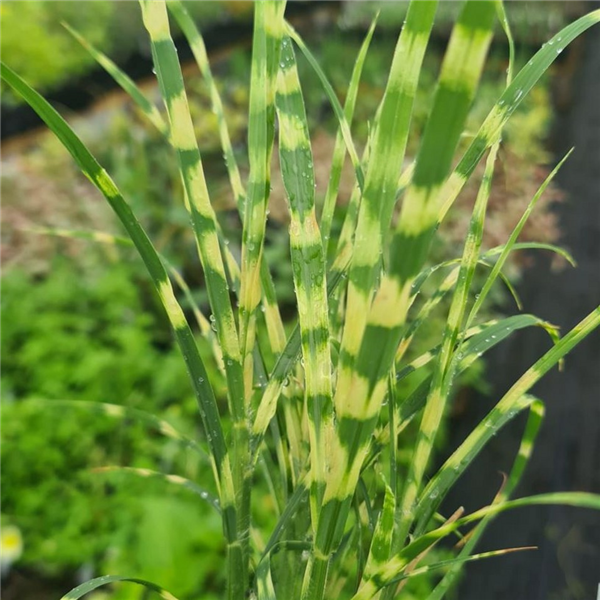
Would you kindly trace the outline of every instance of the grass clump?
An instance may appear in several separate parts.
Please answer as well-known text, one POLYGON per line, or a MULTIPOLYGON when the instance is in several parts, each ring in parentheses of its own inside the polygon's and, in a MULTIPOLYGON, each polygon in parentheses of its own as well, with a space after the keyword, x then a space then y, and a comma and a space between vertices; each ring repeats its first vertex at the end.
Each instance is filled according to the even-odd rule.
MULTIPOLYGON (((513 249, 532 209, 557 169, 543 183, 506 243, 483 253, 481 246, 488 199, 503 128, 520 103, 568 43, 600 20, 600 10, 582 17, 558 33, 513 77, 512 39, 501 2, 467 0, 456 18, 414 164, 406 168, 404 161, 422 64, 438 6, 434 1, 412 1, 398 39, 385 91, 370 125, 368 143, 360 156, 350 129, 363 64, 374 26, 370 29, 354 69, 343 107, 324 73, 296 31, 284 20, 285 2, 256 1, 249 98, 248 181, 242 181, 201 36, 181 3, 141 0, 142 18, 150 37, 154 65, 166 111, 160 112, 116 66, 89 48, 132 97, 173 148, 183 186, 183 203, 190 216, 206 287, 211 315, 193 311, 226 381, 226 417, 220 404, 169 275, 182 284, 156 249, 111 178, 59 115, 6 64, 1 77, 39 113, 117 214, 144 263, 172 327, 197 399, 204 433, 202 439, 189 442, 207 453, 206 464, 214 476, 212 491, 170 474, 156 474, 193 491, 220 514, 227 551, 227 596, 233 600, 254 594, 261 600, 292 598, 317 600, 334 595, 360 600, 397 597, 410 577, 437 572, 444 574, 428 598, 443 598, 463 563, 515 550, 474 553, 475 545, 488 521, 502 511, 525 505, 559 503, 599 509, 600 498, 587 493, 559 493, 509 500, 524 470, 543 415, 543 403, 528 393, 532 386, 600 323, 600 306, 559 341, 553 327, 531 314, 484 322, 478 318, 480 309, 513 249), (518 328, 542 326, 556 343, 517 381, 437 472, 430 472, 431 459, 453 383, 477 358, 518 328), (187 37, 210 92, 230 181, 242 223, 239 254, 226 241, 210 199, 177 54, 171 38, 168 9, 187 37), (458 506, 451 515, 439 516, 440 503, 487 442, 510 420, 525 410, 530 415, 519 451, 504 487, 488 506, 466 516, 458 506), (273 151, 278 151, 290 215, 291 260, 298 321, 291 334, 286 336, 264 247, 273 151), (313 158, 294 46, 299 49, 318 76, 340 124, 324 206, 316 207, 313 158), (460 159, 455 159, 498 18, 509 41, 511 53, 507 84, 460 159), (486 153, 485 165, 461 257, 441 264, 428 264, 429 251, 439 226, 486 153), (445 297, 451 301, 444 327, 428 352, 408 361, 406 353, 432 309, 445 297), (330 238, 341 168, 347 153, 357 180, 339 238, 330 238), (257 517, 253 491, 260 476, 268 486, 277 521, 265 527, 257 517), (470 534, 454 555, 431 563, 434 544, 471 526, 470 534), (400 459, 397 445, 410 421, 417 422, 417 436, 408 461, 400 459), (434 272, 445 276, 428 301, 420 302, 420 291, 434 272), (474 288, 475 272, 482 261, 490 267, 482 287, 474 288), (417 382, 409 391, 402 383, 410 376, 417 382), (269 369, 266 356, 276 359, 269 369)), ((172 599, 172 595, 154 583, 125 575, 96 578, 65 595, 70 600, 111 582, 131 581, 172 599)))

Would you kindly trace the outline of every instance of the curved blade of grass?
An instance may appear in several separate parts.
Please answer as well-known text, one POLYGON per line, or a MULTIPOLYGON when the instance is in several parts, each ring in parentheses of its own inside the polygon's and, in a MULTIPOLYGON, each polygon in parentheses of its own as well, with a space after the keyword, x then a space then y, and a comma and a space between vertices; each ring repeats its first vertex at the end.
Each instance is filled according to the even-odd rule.
POLYGON ((534 550, 538 547, 532 546, 525 547, 511 548, 485 552, 480 553, 469 556, 460 556, 456 558, 440 561, 416 568, 405 574, 396 574, 396 569, 404 567, 403 561, 397 561, 391 560, 381 567, 379 571, 370 579, 366 582, 352 598, 352 600, 370 600, 375 597, 378 591, 391 584, 399 582, 413 577, 427 574, 439 569, 450 567, 462 567, 465 563, 490 558, 502 556, 511 553, 530 550, 534 550))
MULTIPOLYGON (((159 253, 160 258, 173 280, 182 291, 194 315, 201 334, 209 340, 218 367, 224 373, 224 368, 222 354, 209 321, 202 313, 187 283, 176 268, 169 262, 165 256, 159 253)), ((99 243, 132 247, 134 246, 133 242, 128 238, 117 236, 106 232, 89 230, 81 230, 61 229, 42 227, 31 227, 26 230, 45 235, 49 235, 71 239, 83 239, 99 243)))
POLYGON ((519 412, 536 400, 526 394, 531 387, 576 345, 600 325, 600 305, 562 338, 531 367, 521 376, 491 411, 436 473, 422 492, 416 513, 417 517, 416 535, 422 532, 448 491, 493 435, 519 412))
POLYGON ((489 515, 495 515, 505 511, 527 506, 560 505, 600 510, 600 495, 591 493, 581 492, 557 492, 553 493, 541 494, 507 501, 503 503, 491 505, 483 508, 457 521, 456 526, 459 527, 463 525, 480 519, 489 515))
MULTIPOLYGON (((454 287, 459 278, 460 271, 455 267, 441 283, 434 292, 427 300, 413 319, 409 321, 402 334, 400 342, 396 351, 395 360, 396 364, 399 364, 411 343, 417 331, 423 323, 427 321, 433 311, 440 303, 443 299, 454 287)), ((519 298, 511 283, 505 275, 501 273, 499 277, 503 282, 515 300, 518 308, 521 309, 521 303, 519 298)), ((431 268, 436 270, 440 268, 455 264, 460 261, 453 260, 442 263, 431 268)), ((411 306, 419 292, 419 287, 413 283, 412 291, 414 292, 409 301, 411 306)), ((486 260, 480 259, 478 263, 490 268, 493 267, 486 260)), ((420 283, 424 283, 423 279, 420 283)))
MULTIPOLYGON (((536 250, 534 249, 548 250, 557 254, 566 260, 571 266, 575 267, 577 263, 572 255, 565 249, 553 244, 536 242, 524 242, 522 243, 514 243, 512 246, 512 251, 519 250, 536 250)), ((505 245, 501 245, 487 251, 483 256, 485 258, 492 257, 502 253, 505 245)))
MULTIPOLYGON (((455 267, 439 285, 431 296, 420 309, 416 317, 410 320, 403 333, 396 352, 395 362, 399 363, 410 345, 418 328, 428 319, 432 312, 457 282, 459 273, 455 267)), ((409 303, 411 307, 418 295, 423 284, 431 274, 440 269, 460 264, 460 259, 452 259, 424 269, 415 280, 411 289, 412 294, 409 303)), ((571 254, 557 246, 550 244, 527 242, 512 245, 511 250, 542 249, 554 252, 569 262, 572 266, 576 264, 571 254)), ((505 245, 488 250, 480 256, 479 264, 492 268, 494 264, 490 264, 489 259, 502 253, 505 245)), ((498 275, 516 301, 517 307, 521 307, 520 300, 508 278, 500 270, 498 275)))
POLYGON ((359 187, 363 190, 364 182, 364 175, 353 140, 351 135, 350 128, 341 105, 336 95, 334 90, 316 58, 308 48, 300 36, 290 24, 286 20, 285 25, 285 33, 294 41, 305 57, 319 78, 321 82, 338 120, 342 136, 355 171, 356 176, 359 187))
MULTIPOLYGON (((564 258, 569 262, 571 266, 576 266, 576 262, 572 255, 565 249, 553 244, 536 242, 524 242, 520 243, 516 243, 511 246, 511 251, 522 250, 533 250, 537 249, 548 250, 555 253, 564 258)), ((423 269, 415 279, 412 288, 413 292, 411 296, 411 299, 418 294, 423 284, 432 274, 440 269, 460 264, 461 258, 447 260, 427 268, 423 269)), ((489 259, 499 255, 504 251, 506 245, 505 244, 489 249, 480 255, 480 260, 486 262, 482 264, 489 264, 489 259)))
POLYGON ((111 60, 105 54, 98 50, 81 36, 76 30, 66 23, 62 23, 67 30, 83 47, 94 59, 98 63, 133 100, 152 124, 164 135, 168 135, 168 126, 156 106, 151 102, 147 98, 141 91, 132 79, 111 60))
POLYGON ((242 256, 242 271, 239 310, 240 340, 246 388, 246 404, 249 409, 252 369, 252 351, 255 333, 255 311, 260 301, 260 270, 266 226, 267 203, 270 189, 270 163, 272 150, 274 126, 274 101, 279 48, 283 31, 283 15, 284 3, 268 1, 255 3, 255 12, 251 70, 248 146, 250 169, 247 198, 243 213, 242 256))
MULTIPOLYGON (((553 341, 557 341, 553 327, 545 321, 531 314, 521 314, 498 320, 492 320, 480 325, 470 328, 465 335, 465 341, 459 353, 460 372, 467 368, 479 357, 496 345, 511 335, 514 331, 531 326, 539 326, 551 333, 553 341)), ((397 372, 396 380, 400 381, 415 371, 429 363, 439 352, 441 344, 418 356, 397 372)))
POLYGON ((58 400, 44 401, 32 399, 27 401, 39 405, 40 409, 65 408, 74 409, 82 409, 111 417, 123 419, 132 419, 143 423, 153 428, 163 435, 180 443, 185 447, 193 450, 205 459, 208 456, 205 450, 192 438, 178 431, 167 421, 160 418, 149 412, 139 409, 127 406, 100 402, 77 400, 58 400))
MULTIPOLYGON (((459 257, 441 262, 421 270, 419 274, 415 279, 411 287, 411 293, 410 302, 411 306, 418 295, 425 281, 434 273, 441 269, 460 264, 461 260, 459 257)), ((557 254, 566 260, 572 266, 576 266, 576 262, 571 254, 565 249, 553 244, 534 242, 513 243, 510 251, 523 250, 534 250, 538 249, 551 251, 557 254)), ((490 259, 501 254, 504 250, 506 245, 504 244, 490 249, 480 255, 480 263, 490 267, 490 259)), ((443 283, 439 287, 451 285, 448 283, 443 283)), ((457 280, 455 278, 452 284, 453 286, 457 280)))
POLYGON ((505 263, 518 237, 541 196, 556 174, 574 150, 572 148, 563 158, 543 182, 528 205, 524 213, 512 232, 492 270, 485 282, 481 292, 476 296, 474 304, 471 310, 466 323, 467 328, 476 316, 487 296, 495 280, 505 263))
MULTIPOLYGON (((535 441, 543 419, 545 410, 543 403, 539 400, 535 400, 530 406, 528 419, 518 452, 509 476, 505 484, 494 500, 494 503, 499 503, 507 500, 518 484, 529 460, 534 446, 535 441)), ((426 600, 442 600, 455 581, 462 567, 460 563, 451 567, 426 600)), ((493 515, 488 515, 463 539, 464 544, 458 557, 465 557, 469 556, 489 523, 493 520, 493 515)))
POLYGON ((96 578, 86 582, 76 587, 61 598, 61 600, 78 600, 88 593, 108 584, 119 582, 129 582, 137 584, 146 588, 156 593, 165 600, 178 600, 177 598, 161 587, 157 585, 142 579, 119 576, 112 576, 108 575, 96 578))
POLYGON ((110 465, 93 469, 93 472, 101 474, 104 473, 118 473, 135 475, 139 477, 157 480, 181 487, 194 493, 209 504, 221 514, 220 505, 218 499, 204 488, 192 481, 179 475, 162 473, 154 470, 143 468, 138 468, 115 465, 110 465))
MULTIPOLYGON (((369 600, 383 585, 402 578, 398 574, 439 540, 455 532, 458 528, 474 521, 512 509, 525 506, 546 505, 563 505, 600 510, 600 495, 578 492, 560 492, 528 497, 502 503, 490 505, 421 536, 407 546, 388 562, 388 566, 378 572, 378 576, 367 582, 353 600, 369 600)), ((464 560, 459 558, 450 560, 451 562, 464 560)), ((478 556, 487 555, 483 553, 470 558, 478 556)))
POLYGON ((302 93, 300 87, 292 45, 288 38, 284 38, 281 48, 281 62, 277 85, 276 106, 279 123, 279 150, 282 176, 289 203, 291 219, 290 228, 291 257, 298 310, 305 378, 305 388, 309 425, 311 456, 311 504, 314 527, 324 491, 329 461, 325 448, 326 439, 332 426, 332 392, 327 285, 325 274, 325 258, 315 211, 313 161, 302 93))
POLYGON ((456 345, 459 340, 459 349, 467 331, 460 332, 467 305, 469 292, 475 271, 482 239, 486 210, 491 188, 491 183, 499 144, 495 143, 488 157, 485 171, 472 214, 462 259, 447 321, 444 330, 441 344, 437 353, 431 386, 422 419, 400 507, 401 518, 398 528, 398 539, 403 540, 408 533, 415 501, 420 490, 425 472, 428 465, 448 397, 447 391, 453 382, 455 371, 452 367, 456 345))
POLYGON ((572 41, 592 26, 600 22, 600 10, 595 10, 581 17, 560 31, 545 44, 520 71, 498 100, 481 126, 473 141, 463 156, 441 192, 442 203, 438 218, 438 222, 442 221, 452 204, 471 175, 484 153, 495 141, 498 135, 510 117, 530 91, 557 58, 564 48, 569 45, 572 41))
POLYGON ((260 600, 278 600, 277 599, 271 573, 270 554, 265 554, 257 566, 255 575, 256 583, 257 599, 260 600))
POLYGON ((457 520, 417 537, 397 555, 397 559, 406 564, 439 540, 454 532, 459 528, 470 523, 516 508, 528 506, 560 505, 600 510, 600 495, 583 492, 555 492, 511 500, 487 506, 457 520))
POLYGON ((281 535, 296 513, 298 509, 304 501, 309 492, 309 477, 305 477, 298 485, 289 499, 269 539, 261 556, 261 560, 271 552, 271 551, 279 542, 281 535))
POLYGON ((168 276, 160 259, 148 237, 114 183, 107 173, 99 164, 64 120, 45 100, 8 67, 2 62, 0 71, 3 80, 15 90, 37 113, 53 132, 75 160, 81 170, 104 196, 120 220, 137 249, 146 267, 163 305, 174 331, 176 340, 181 349, 192 384, 199 403, 204 430, 210 447, 216 481, 221 485, 222 505, 233 492, 230 485, 231 475, 223 432, 214 394, 192 333, 181 309, 174 295, 168 276))
MULTIPOLYGON (((330 176, 323 204, 320 220, 320 226, 325 252, 327 249, 336 202, 346 150, 343 134, 340 126, 337 132, 330 171, 330 176)), ((352 122, 357 94, 364 63, 376 25, 379 13, 377 13, 372 22, 359 51, 353 69, 344 106, 344 116, 349 127, 352 122)))

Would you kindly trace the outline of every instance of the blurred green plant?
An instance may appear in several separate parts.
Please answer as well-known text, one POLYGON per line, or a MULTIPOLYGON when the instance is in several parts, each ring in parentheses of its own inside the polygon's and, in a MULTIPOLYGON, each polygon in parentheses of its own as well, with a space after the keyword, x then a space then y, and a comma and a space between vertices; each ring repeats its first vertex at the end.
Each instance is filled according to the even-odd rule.
MULTIPOLYGON (((138 52, 147 45, 143 27, 139 20, 137 7, 134 3, 115 0, 98 0, 93 3, 77 3, 67 0, 56 0, 50 3, 43 0, 29 0, 24 3, 3 2, 0 8, 0 16, 2 23, 2 35, 0 41, 1 55, 14 57, 12 64, 33 85, 43 90, 51 90, 90 71, 96 64, 92 57, 78 51, 78 44, 63 26, 63 22, 68 23, 82 34, 88 42, 120 60, 125 60, 134 52, 138 52)), ((190 12, 205 23, 217 23, 221 20, 247 20, 251 15, 251 6, 246 2, 224 2, 212 0, 189 3, 190 12)), ((12 94, 11 90, 2 83, 2 102, 11 104, 21 102, 21 98, 12 94)))
MULTIPOLYGON (((66 1, 60 1, 49 3, 37 0, 20 4, 3 3, 0 9, 2 24, 2 36, 0 42, 0 51, 4 56, 9 55, 14 58, 15 67, 36 85, 45 89, 80 74, 94 64, 93 59, 76 51, 77 42, 65 32, 60 23, 63 19, 77 27, 90 42, 108 50, 108 28, 115 6, 113 2, 100 1, 95 4, 92 11, 89 5, 81 5, 66 1)), ((9 98, 13 103, 15 98, 3 84, 3 103, 9 98)))
MULTIPOLYGON (((173 444, 166 444, 134 420, 123 422, 82 409, 65 415, 63 406, 45 407, 34 399, 75 399, 79 402, 106 402, 150 409, 186 430, 194 420, 195 404, 186 381, 185 370, 168 334, 167 324, 141 282, 135 280, 135 269, 125 259, 106 265, 99 264, 97 248, 87 246, 87 258, 74 265, 69 259, 56 258, 47 274, 37 276, 14 269, 3 276, 2 329, 3 474, 2 509, 7 521, 18 526, 25 542, 19 565, 36 568, 44 576, 64 575, 84 568, 108 570, 125 568, 149 576, 162 563, 161 578, 184 591, 197 591, 197 587, 218 589, 221 544, 218 515, 208 508, 198 506, 188 491, 172 494, 169 486, 154 486, 163 496, 148 498, 148 482, 130 478, 118 480, 90 471, 106 464, 122 464, 141 468, 182 470, 202 480, 203 465, 173 444), (163 559, 167 550, 178 568, 163 559), (155 523, 152 527, 138 529, 139 522, 155 523), (195 519, 198 528, 188 528, 195 519)), ((210 350, 204 357, 210 365, 210 350)))

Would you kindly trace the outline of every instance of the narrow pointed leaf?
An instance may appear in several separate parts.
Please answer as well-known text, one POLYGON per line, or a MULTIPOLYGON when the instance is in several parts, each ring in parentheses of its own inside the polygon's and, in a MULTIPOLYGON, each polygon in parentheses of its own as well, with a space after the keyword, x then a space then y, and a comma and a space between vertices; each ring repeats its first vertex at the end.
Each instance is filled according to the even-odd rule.
POLYGON ((123 582, 129 582, 137 584, 156 593, 165 600, 177 600, 177 598, 161 587, 143 579, 120 576, 112 576, 108 575, 93 579, 75 588, 62 597, 61 600, 77 600, 87 594, 99 588, 112 583, 123 582))
POLYGON ((36 92, 8 67, 2 62, 1 67, 1 78, 24 98, 29 105, 36 111, 73 157, 81 170, 104 196, 122 223, 137 249, 155 286, 174 331, 176 340, 186 361, 187 370, 200 405, 200 410, 206 435, 210 446, 218 481, 222 483, 224 493, 230 476, 229 465, 225 463, 226 455, 225 442, 215 398, 191 331, 183 313, 175 297, 164 266, 146 234, 112 180, 61 116, 36 92))
POLYGON ((130 474, 142 478, 152 479, 175 485, 192 492, 198 496, 209 504, 220 513, 220 506, 217 498, 204 488, 192 481, 179 475, 162 473, 151 469, 130 467, 117 465, 111 465, 93 469, 93 472, 101 474, 103 473, 110 474, 130 474))
POLYGON ((421 495, 417 511, 417 532, 423 532, 427 523, 451 487, 496 432, 522 410, 530 405, 535 399, 527 394, 530 388, 555 365, 578 343, 600 325, 600 305, 586 317, 559 341, 522 375, 491 411, 444 464, 427 485, 421 495))
POLYGON ((488 115, 469 147, 464 154, 453 173, 446 183, 442 192, 443 203, 438 216, 438 221, 442 221, 463 187, 475 169, 484 152, 496 141, 498 133, 534 86, 568 45, 575 39, 591 27, 600 22, 600 10, 595 10, 581 17, 561 30, 546 43, 542 47, 522 69, 502 94, 488 115))

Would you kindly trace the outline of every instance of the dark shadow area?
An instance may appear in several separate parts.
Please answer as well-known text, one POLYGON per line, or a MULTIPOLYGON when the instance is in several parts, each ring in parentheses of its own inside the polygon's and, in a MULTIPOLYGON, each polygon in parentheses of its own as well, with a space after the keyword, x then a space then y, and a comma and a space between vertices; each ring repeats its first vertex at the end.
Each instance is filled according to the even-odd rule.
MULTIPOLYGON (((592 27, 581 41, 582 57, 570 83, 570 98, 559 97, 553 145, 556 163, 574 145, 575 152, 556 177, 568 198, 557 207, 563 233, 562 245, 572 252, 578 264, 576 269, 566 268, 558 272, 552 269, 550 256, 540 253, 531 256, 532 262, 519 287, 525 311, 533 313, 559 326, 564 334, 599 304, 600 292, 600 30, 592 27)), ((537 544, 538 551, 514 554, 469 565, 457 596, 462 600, 582 600, 595 598, 600 580, 600 516, 593 511, 558 506, 528 508, 500 516, 489 528, 480 545, 480 551, 537 544)), ((555 491, 582 491, 600 493, 600 334, 596 331, 567 357, 564 371, 552 370, 532 391, 546 403, 546 415, 530 464, 515 495, 522 496, 555 491)), ((488 360, 488 375, 494 391, 490 396, 474 398, 463 413, 451 423, 450 445, 453 449, 459 444, 515 380, 550 347, 549 339, 541 332, 519 332, 498 348, 488 360)), ((506 428, 465 475, 448 501, 446 513, 461 504, 470 510, 489 503, 501 484, 500 471, 509 472, 525 422, 522 418, 506 428)), ((600 8, 600 3, 589 4, 589 9, 600 8)))

